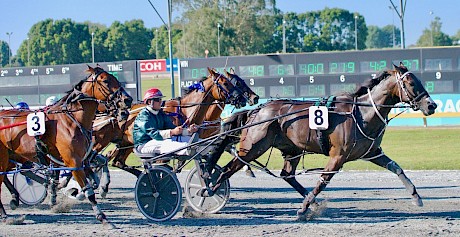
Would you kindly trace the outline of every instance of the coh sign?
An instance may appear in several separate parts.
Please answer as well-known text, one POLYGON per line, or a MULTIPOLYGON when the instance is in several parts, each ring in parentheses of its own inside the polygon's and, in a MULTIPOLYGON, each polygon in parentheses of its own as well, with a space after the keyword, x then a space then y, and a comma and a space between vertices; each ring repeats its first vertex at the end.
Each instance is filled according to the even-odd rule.
POLYGON ((167 71, 166 60, 164 59, 157 59, 155 60, 141 60, 139 64, 140 64, 140 69, 141 73, 146 72, 165 72, 167 71))

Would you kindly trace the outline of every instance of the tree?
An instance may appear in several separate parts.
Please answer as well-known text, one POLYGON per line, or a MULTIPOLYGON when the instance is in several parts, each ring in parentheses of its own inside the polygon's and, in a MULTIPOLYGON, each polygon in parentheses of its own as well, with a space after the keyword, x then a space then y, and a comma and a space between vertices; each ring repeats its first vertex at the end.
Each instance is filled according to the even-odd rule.
POLYGON ((48 65, 81 63, 87 61, 87 59, 83 59, 82 55, 84 51, 91 47, 91 36, 88 30, 88 26, 80 23, 76 23, 69 19, 57 20, 48 19, 33 25, 28 34, 29 36, 29 42, 26 40, 22 42, 18 50, 18 62, 28 62, 28 52, 30 52, 30 61, 31 65, 48 65))
POLYGON ((458 31, 457 32, 457 33, 451 37, 452 42, 453 40, 453 45, 460 45, 460 30, 458 31))
POLYGON ((8 46, 7 42, 0 40, 0 67, 2 67, 8 64, 9 58, 8 60, 8 56, 10 52, 9 45, 8 46))
POLYGON ((335 8, 332 9, 326 8, 324 10, 318 11, 308 12, 302 17, 305 21, 304 51, 310 52, 311 51, 349 50, 355 48, 355 16, 357 16, 356 22, 357 24, 357 42, 358 49, 364 49, 367 35, 367 27, 365 23, 364 17, 356 13, 351 13, 346 10, 335 8))
POLYGON ((149 51, 151 44, 151 40, 153 37, 153 33, 145 28, 142 20, 131 20, 133 21, 128 21, 122 24, 116 20, 110 27, 108 31, 107 38, 104 44, 108 49, 113 61, 129 60, 150 58, 149 51))
POLYGON ((416 45, 420 47, 439 46, 448 46, 452 45, 452 39, 446 34, 441 31, 442 24, 440 20, 440 17, 435 17, 434 22, 433 20, 430 24, 430 29, 425 29, 420 37, 417 41, 416 45))
POLYGON ((368 26, 368 35, 366 41, 366 48, 371 48, 369 49, 376 48, 374 49, 385 48, 393 48, 400 44, 400 30, 395 27, 393 30, 393 26, 394 25, 387 25, 386 27, 380 28, 376 26, 368 26), (393 37, 394 36, 394 46, 393 43, 393 37), (392 33, 394 29, 394 34, 392 33))

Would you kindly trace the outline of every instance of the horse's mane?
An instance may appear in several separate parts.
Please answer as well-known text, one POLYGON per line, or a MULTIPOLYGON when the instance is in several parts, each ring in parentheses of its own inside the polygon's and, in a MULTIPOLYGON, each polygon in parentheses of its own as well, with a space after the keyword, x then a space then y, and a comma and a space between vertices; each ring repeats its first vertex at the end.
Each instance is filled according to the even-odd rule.
POLYGON ((184 95, 190 94, 192 92, 199 89, 196 85, 198 85, 205 81, 208 77, 202 77, 197 83, 193 83, 192 85, 187 88, 182 89, 182 90, 184 93, 184 95))
POLYGON ((391 71, 383 71, 376 75, 376 76, 365 81, 361 84, 355 92, 349 93, 344 93, 345 95, 349 95, 352 97, 358 97, 362 95, 367 94, 367 89, 371 90, 377 85, 384 79, 391 75, 391 71))

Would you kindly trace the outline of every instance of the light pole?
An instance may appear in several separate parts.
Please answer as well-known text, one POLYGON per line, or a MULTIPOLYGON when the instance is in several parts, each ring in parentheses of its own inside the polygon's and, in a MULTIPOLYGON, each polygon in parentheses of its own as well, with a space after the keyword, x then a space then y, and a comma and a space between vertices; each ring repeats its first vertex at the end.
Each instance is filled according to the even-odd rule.
POLYGON ((11 35, 14 33, 12 32, 6 32, 6 33, 8 36, 8 43, 9 49, 8 53, 9 63, 9 67, 11 67, 11 54, 12 54, 10 41, 11 35))
POLYGON ((91 33, 92 39, 92 63, 94 64, 95 59, 94 55, 95 57, 94 52, 94 32, 91 33))
POLYGON ((158 29, 155 30, 156 34, 155 32, 155 37, 156 51, 156 55, 155 55, 158 60, 158 29))
POLYGON ((358 46, 357 33, 357 22, 358 16, 356 15, 354 16, 355 22, 355 50, 358 50, 358 46))
MULTIPOLYGON (((433 24, 433 20, 430 24, 431 28, 430 32, 431 34, 431 46, 434 46, 433 33, 433 27, 434 29, 433 24)), ((432 11, 429 12, 430 16, 431 16, 435 13, 432 11)))
POLYGON ((285 28, 286 20, 284 19, 284 15, 283 17, 282 27, 283 31, 283 53, 286 53, 286 41, 285 28))
POLYGON ((28 61, 27 66, 30 66, 30 39, 31 38, 27 37, 27 59, 28 61))
POLYGON ((172 98, 175 98, 174 77, 173 57, 173 53, 172 50, 173 50, 171 30, 171 21, 172 9, 171 0, 168 0, 168 30, 169 46, 169 50, 170 68, 171 82, 171 86, 172 98))
POLYGON ((393 44, 393 48, 395 48, 395 29, 394 18, 394 14, 393 7, 391 6, 389 6, 389 8, 392 13, 392 36, 393 44))
POLYGON ((218 45, 218 55, 220 58, 220 28, 221 26, 219 22, 217 25, 217 39, 218 43, 217 41, 218 45))

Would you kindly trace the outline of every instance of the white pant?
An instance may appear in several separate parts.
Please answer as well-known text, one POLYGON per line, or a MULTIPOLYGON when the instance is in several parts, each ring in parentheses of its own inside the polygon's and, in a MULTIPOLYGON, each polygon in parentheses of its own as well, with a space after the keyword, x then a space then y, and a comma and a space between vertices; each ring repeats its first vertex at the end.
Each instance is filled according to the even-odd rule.
MULTIPOLYGON (((157 153, 161 154, 168 153, 181 148, 185 148, 174 153, 180 155, 185 155, 190 156, 190 150, 186 148, 189 144, 190 136, 175 136, 170 139, 160 140, 162 141, 153 139, 148 142, 139 148, 140 153, 157 153)), ((204 150, 201 154, 205 154, 210 152, 213 147, 210 146, 204 150)), ((202 149, 198 148, 197 150, 199 151, 202 149)))

